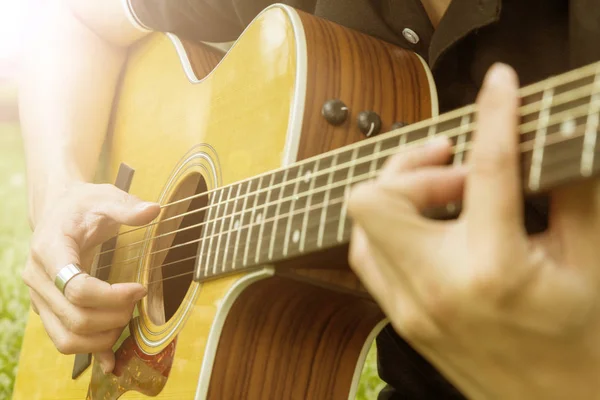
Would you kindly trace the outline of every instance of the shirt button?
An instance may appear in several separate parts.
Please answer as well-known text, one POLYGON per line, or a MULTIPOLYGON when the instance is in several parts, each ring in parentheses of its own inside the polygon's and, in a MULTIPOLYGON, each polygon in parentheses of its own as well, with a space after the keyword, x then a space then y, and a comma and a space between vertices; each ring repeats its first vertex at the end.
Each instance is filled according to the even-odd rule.
POLYGON ((408 42, 412 44, 416 44, 418 43, 420 39, 418 35, 412 30, 408 28, 405 28, 402 32, 402 33, 404 37, 408 42))

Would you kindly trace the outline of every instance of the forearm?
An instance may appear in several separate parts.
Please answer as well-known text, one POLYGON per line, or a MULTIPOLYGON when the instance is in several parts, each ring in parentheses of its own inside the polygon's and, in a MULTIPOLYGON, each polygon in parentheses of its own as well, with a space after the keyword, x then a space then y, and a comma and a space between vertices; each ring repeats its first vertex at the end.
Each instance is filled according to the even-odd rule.
POLYGON ((73 182, 91 180, 95 172, 106 131, 118 78, 125 59, 126 47, 104 39, 86 25, 63 2, 55 2, 47 7, 38 19, 36 31, 42 34, 30 36, 24 52, 23 69, 19 90, 19 104, 27 163, 30 215, 30 222, 33 228, 43 211, 64 188, 73 182))

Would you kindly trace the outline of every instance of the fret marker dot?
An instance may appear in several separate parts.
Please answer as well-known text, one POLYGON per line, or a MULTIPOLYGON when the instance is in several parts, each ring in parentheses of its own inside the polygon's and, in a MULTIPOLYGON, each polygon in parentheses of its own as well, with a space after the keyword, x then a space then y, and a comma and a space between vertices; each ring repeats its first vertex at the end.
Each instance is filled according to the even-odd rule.
POLYGON ((240 225, 240 221, 238 220, 236 220, 234 224, 234 229, 238 229, 240 225))
POLYGON ((304 182, 307 183, 310 181, 312 174, 311 170, 307 171, 304 177, 304 182))
POLYGON ((576 129, 576 124, 574 120, 572 119, 567 119, 562 122, 560 126, 560 131, 563 136, 568 137, 572 136, 575 133, 576 129))
POLYGON ((257 223, 261 221, 262 219, 262 213, 259 213, 258 215, 257 213, 256 220, 257 223))
POLYGON ((298 230, 293 231, 292 240, 294 243, 298 243, 298 242, 300 238, 300 231, 298 230))
POLYGON ((297 201, 298 200, 300 196, 298 195, 294 195, 294 200, 297 201))

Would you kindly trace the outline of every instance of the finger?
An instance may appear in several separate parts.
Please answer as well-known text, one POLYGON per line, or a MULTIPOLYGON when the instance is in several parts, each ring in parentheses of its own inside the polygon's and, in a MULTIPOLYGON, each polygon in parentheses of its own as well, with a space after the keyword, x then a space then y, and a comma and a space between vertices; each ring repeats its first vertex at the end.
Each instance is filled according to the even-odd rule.
MULTIPOLYGON (((368 291, 378 302, 382 299, 389 298, 390 294, 389 291, 388 280, 384 278, 381 268, 375 264, 369 251, 366 237, 362 228, 357 223, 353 227, 349 251, 349 264, 365 286, 368 291)), ((385 313, 388 314, 387 309, 382 307, 385 313)))
POLYGON ((106 351, 93 354, 96 360, 97 360, 101 367, 105 375, 113 371, 115 364, 115 353, 111 350, 106 350, 106 351))
POLYGON ((65 236, 60 232, 54 232, 50 233, 36 233, 32 239, 30 247, 30 262, 37 264, 35 270, 40 273, 44 273, 50 280, 54 281, 60 269, 71 263, 81 265, 79 255, 79 246, 72 238, 65 236))
MULTIPOLYGON (((58 351, 64 354, 91 353, 103 352, 110 349, 119 337, 122 329, 117 329, 89 335, 82 335, 74 333, 66 329, 45 303, 38 297, 37 303, 40 311, 40 317, 45 329, 58 351)), ((36 297, 37 293, 32 296, 36 297)))
POLYGON ((420 215, 420 210, 429 206, 435 206, 437 202, 445 203, 461 194, 461 175, 458 169, 439 167, 432 167, 398 175, 398 179, 376 181, 356 186, 351 193, 348 205, 348 212, 354 220, 366 233, 375 247, 387 253, 388 257, 403 266, 423 265, 428 263, 425 259, 430 253, 429 244, 442 234, 445 225, 427 219, 420 215))
POLYGON ((518 78, 511 68, 501 63, 492 67, 487 75, 478 100, 478 126, 474 136, 473 147, 468 159, 469 169, 466 186, 465 201, 465 216, 474 239, 488 241, 490 234, 502 238, 513 236, 517 234, 524 235, 522 224, 522 192, 520 186, 518 139, 518 78))
MULTIPOLYGON (((124 326, 130 321, 135 304, 135 298, 125 297, 121 303, 117 304, 106 303, 113 307, 107 307, 101 299, 93 305, 93 308, 82 307, 74 304, 61 294, 59 290, 49 281, 43 282, 41 277, 40 281, 35 284, 35 292, 68 330, 80 334, 87 334, 125 327, 124 326)), ((67 287, 71 286, 71 281, 67 287)), ((77 296, 73 299, 77 300, 77 296)))
POLYGON ((397 174, 383 177, 376 184, 380 190, 386 191, 389 196, 405 197, 417 210, 421 211, 430 208, 445 205, 459 200, 462 196, 467 169, 463 167, 428 167, 402 174, 397 174))
POLYGON ((43 296, 45 301, 49 304, 62 303, 62 298, 74 305, 80 307, 115 309, 119 309, 129 306, 142 299, 147 293, 146 288, 138 282, 128 282, 111 284, 93 277, 85 273, 73 277, 67 284, 64 291, 64 296, 56 287, 53 279, 49 279, 43 272, 43 267, 38 263, 33 263, 24 278, 27 284, 43 296))
POLYGON ((420 300, 412 289, 401 269, 395 268, 375 247, 371 245, 369 239, 360 226, 354 225, 352 236, 350 244, 350 265, 369 292, 380 306, 385 315, 389 318, 396 331, 404 337, 410 339, 429 342, 440 335, 439 329, 432 319, 427 316, 420 305, 420 300))
POLYGON ((118 223, 133 226, 137 226, 147 224, 157 217, 160 211, 160 205, 156 203, 143 201, 137 197, 121 190, 111 185, 97 185, 97 189, 100 197, 98 204, 95 209, 95 212, 112 220, 118 223))
POLYGON ((357 185, 352 189, 348 202, 348 214, 372 234, 395 246, 394 242, 407 235, 394 236, 389 234, 391 229, 401 232, 410 232, 413 237, 418 237, 427 221, 418 213, 423 210, 450 203, 460 198, 462 194, 465 175, 465 170, 461 168, 430 167, 407 173, 400 174, 357 185))
POLYGON ((109 284, 109 283, 90 276, 86 274, 82 274, 75 277, 70 281, 65 289, 65 296, 72 304, 82 307, 98 307, 114 309, 118 309, 122 307, 126 307, 142 299, 147 293, 146 288, 139 283, 133 282, 109 284))
POLYGON ((381 171, 380 176, 396 175, 399 173, 425 166, 432 165, 440 165, 445 163, 449 160, 451 153, 451 143, 447 137, 436 137, 424 145, 410 148, 403 150, 387 159, 381 171))
POLYGON ((38 307, 35 303, 33 295, 32 296, 33 289, 30 288, 29 290, 30 298, 31 302, 30 303, 32 308, 35 313, 39 315, 39 311, 38 307))

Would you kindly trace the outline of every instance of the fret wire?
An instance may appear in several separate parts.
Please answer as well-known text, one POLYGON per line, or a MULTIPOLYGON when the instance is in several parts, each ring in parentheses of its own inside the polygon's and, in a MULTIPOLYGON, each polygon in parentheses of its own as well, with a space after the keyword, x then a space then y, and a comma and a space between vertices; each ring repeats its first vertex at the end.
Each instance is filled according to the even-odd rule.
MULTIPOLYGON (((307 226, 309 215, 309 211, 311 204, 314 187, 316 183, 317 178, 315 173, 311 173, 311 181, 309 186, 306 211, 304 214, 302 224, 302 231, 299 248, 300 252, 304 251, 305 242, 307 230, 307 226)), ((316 172, 319 170, 319 159, 317 159, 312 170, 316 172)))
POLYGON ((457 136, 457 146, 456 144, 457 152, 454 158, 453 165, 458 166, 462 165, 464 160, 464 151, 466 141, 466 137, 469 132, 468 126, 471 122, 471 114, 462 117, 460 124, 460 129, 461 133, 457 136))
MULTIPOLYGON (((367 180, 371 179, 368 172, 360 176, 354 176, 351 180, 333 183, 329 189, 336 186, 355 184, 367 180)), ((339 202, 345 199, 343 195, 334 198, 330 198, 322 202, 317 204, 313 204, 310 206, 312 210, 318 209, 319 206, 326 206, 330 204, 334 204, 339 202)), ((273 217, 274 220, 278 218, 288 218, 290 213, 285 213, 285 214, 273 217)), ((303 212, 306 210, 296 210, 293 212, 294 214, 303 212)), ((467 145, 464 151, 470 151, 471 146, 467 145)), ((337 220, 336 216, 325 220, 326 221, 333 220, 337 220)), ((574 137, 566 140, 572 140, 578 138, 574 137)), ((560 141, 556 141, 555 143, 560 143, 560 141)), ((322 218, 320 221, 323 222, 322 218)), ((278 237, 282 237, 281 235, 278 237)))
MULTIPOLYGON (((522 98, 531 96, 541 91, 536 88, 551 85, 556 87, 563 86, 595 75, 599 63, 595 63, 590 65, 550 78, 541 82, 524 87, 519 90, 519 96, 522 98)), ((376 139, 391 137, 394 135, 400 135, 415 130, 419 127, 427 127, 434 123, 434 119, 430 119, 413 124, 408 129, 402 128, 389 132, 389 134, 380 135, 376 139)), ((476 106, 472 104, 444 114, 435 119, 435 121, 443 121, 459 117, 464 114, 476 111, 476 106)), ((342 151, 352 147, 348 146, 330 152, 304 160, 302 162, 310 162, 317 158, 331 155, 336 151, 342 151)), ((125 235, 158 223, 158 221, 150 224, 123 232, 116 236, 125 235)), ((590 87, 588 86, 582 86, 565 94, 570 95, 581 94, 582 90, 590 87)), ((160 206, 163 208, 180 203, 190 199, 182 199, 160 206)), ((190 197, 191 198, 210 195, 215 189, 190 197)), ((536 102, 520 107, 519 112, 528 107, 535 107, 536 102)), ((358 144, 366 144, 370 143, 368 139, 358 144)), ((237 183, 247 182, 247 180, 243 180, 237 183)), ((172 218, 182 217, 183 214, 172 218)))
POLYGON ((407 144, 407 140, 408 132, 407 132, 404 134, 400 135, 400 138, 399 143, 400 147, 405 146, 407 144))
MULTIPOLYGON (((336 164, 337 162, 338 155, 337 153, 332 157, 332 161, 330 166, 332 170, 329 174, 328 178, 327 187, 329 187, 332 182, 336 164)), ((317 246, 321 247, 323 242, 324 226, 319 226, 317 246)), ((325 221, 327 206, 322 208, 321 215, 321 221, 325 221)), ((324 193, 325 199, 324 203, 327 204, 329 197, 330 189, 326 189, 324 193)))
MULTIPOLYGON (((277 222, 274 221, 271 235, 268 256, 271 260, 273 256, 274 246, 274 241, 276 236, 277 228, 277 222)), ((281 203, 282 197, 284 193, 284 187, 280 187, 279 199, 276 206, 275 215, 276 216, 278 215, 281 207, 281 203)), ((289 169, 286 169, 281 183, 286 182, 289 171, 289 169)))
MULTIPOLYGON (((265 220, 266 220, 268 212, 267 208, 267 204, 269 204, 270 197, 273 190, 268 190, 267 193, 265 203, 262 207, 263 207, 263 217, 261 218, 261 222, 259 230, 257 247, 255 257, 255 263, 259 262, 260 249, 262 241, 262 236, 263 236, 265 220)), ((272 187, 275 177, 275 173, 273 173, 269 182, 269 187, 272 187)))
MULTIPOLYGON (((212 224, 212 231, 208 247, 209 254, 207 254, 206 264, 205 264, 207 269, 208 269, 208 265, 210 265, 211 254, 212 250, 212 246, 216 229, 216 227, 219 221, 215 219, 212 224)), ((223 194, 225 191, 223 188, 219 193, 219 199, 217 203, 217 207, 215 213, 217 217, 218 219, 219 217, 219 211, 222 204, 222 202, 221 202, 223 194)))
MULTIPOLYGON (((347 201, 343 202, 339 220, 337 235, 337 240, 338 242, 342 241, 347 211, 347 201)), ((350 164, 347 175, 347 180, 351 179, 354 173, 355 166, 359 148, 355 148, 352 153, 350 164)), ((382 141, 377 141, 374 151, 374 154, 378 154, 380 150, 382 141)), ((344 198, 348 199, 350 185, 345 185, 344 192, 344 198)), ((373 167, 373 163, 377 161, 372 159, 369 173, 371 174, 373 167)))
MULTIPOLYGON (((470 132, 468 128, 472 121, 473 114, 467 114, 462 117, 458 127, 460 133, 458 134, 457 139, 457 143, 455 147, 457 150, 453 158, 453 166, 459 166, 464 163, 464 156, 467 140, 467 136, 470 132)), ((452 202, 446 205, 446 210, 450 215, 454 214, 457 210, 458 206, 456 202, 452 202)))
POLYGON ((549 88, 544 91, 542 99, 542 108, 539 114, 537 123, 538 125, 535 137, 535 146, 532 157, 532 165, 530 170, 529 183, 529 188, 533 191, 539 190, 540 184, 544 150, 548 123, 553 100, 554 88, 549 88))
MULTIPOLYGON (((226 251, 230 248, 229 247, 230 239, 235 218, 235 214, 239 196, 241 191, 242 184, 238 184, 237 187, 236 197, 232 208, 232 212, 230 216, 230 221, 229 228, 227 234, 226 245, 226 251)), ((227 257, 225 252, 225 256, 223 257, 222 270, 223 271, 225 271, 225 268, 227 264, 227 257)))
MULTIPOLYGON (((588 89, 591 85, 587 85, 578 89, 563 93, 561 95, 555 96, 554 105, 567 103, 581 98, 584 89, 588 89), (556 102, 559 98, 563 99, 559 102, 556 102)), ((390 132, 390 135, 384 134, 377 137, 378 140, 383 140, 391 138, 395 135, 401 137, 401 144, 406 144, 406 136, 413 131, 415 127, 426 122, 431 123, 431 119, 411 126, 412 130, 407 131, 403 128, 390 132)), ((346 151, 354 146, 346 146, 346 147, 332 151, 322 155, 313 157, 301 162, 307 162, 327 156, 330 156, 342 149, 346 151)), ((198 195, 192 196, 188 199, 185 199, 163 205, 160 207, 165 207, 179 203, 183 201, 193 198, 212 194, 213 190, 211 190, 198 195)), ((203 209, 198 209, 169 218, 160 222, 166 222, 170 220, 182 217, 203 209)), ((455 128, 440 132, 439 131, 438 135, 444 134, 449 137, 453 137, 456 130, 455 128)), ((119 236, 131 233, 137 230, 146 228, 157 223, 157 222, 138 228, 134 228, 116 236, 119 236)), ((530 133, 527 130, 531 124, 522 124, 520 127, 522 137, 526 133, 530 133)), ((445 117, 439 121, 446 121, 451 120, 447 116, 456 112, 451 112, 443 115, 445 117)), ((368 139, 355 144, 358 145, 367 145, 370 143, 368 139)), ((533 103, 521 108, 529 107, 533 107, 538 103, 533 103)), ((474 130, 475 124, 471 123, 469 129, 474 130)), ((241 184, 249 180, 243 180, 236 183, 241 184)), ((271 172, 277 172, 282 170, 275 170, 271 172)), ((418 143, 410 143, 413 144, 420 144, 418 143)), ((295 165, 301 165, 299 163, 295 165)))
MULTIPOLYGON (((532 146, 533 140, 526 142, 521 144, 521 153, 532 151, 535 146, 532 146)), ((375 156, 378 158, 386 157, 396 152, 396 148, 395 148, 381 152, 381 155, 375 156)), ((550 144, 556 143, 561 141, 561 134, 555 134, 550 136, 552 136, 552 140, 550 140, 550 144)), ((572 118, 576 119, 587 114, 587 110, 585 113, 577 113, 567 114, 572 118)), ((283 200, 287 201, 290 198, 282 199, 280 195, 279 204, 283 200)), ((370 157, 364 157, 368 160, 362 161, 366 162, 374 157, 370 157)), ((471 143, 467 143, 466 150, 470 150, 469 144, 471 143)), ((331 170, 330 168, 326 168, 325 171, 331 170)), ((287 173, 288 170, 284 170, 284 174, 287 173)), ((582 107, 577 107, 581 111, 582 107)), ((277 204, 277 202, 274 202, 270 204, 277 204)), ((203 223, 204 224, 211 221, 210 220, 203 223)), ((123 261, 126 262, 127 260, 123 261)))
MULTIPOLYGON (((207 276, 208 272, 208 268, 204 268, 203 258, 205 249, 208 244, 207 237, 208 239, 208 226, 205 225, 202 230, 204 238, 204 240, 202 240, 201 249, 199 256, 199 261, 202 263, 200 264, 205 276, 207 276)), ((208 210, 207 216, 207 220, 211 222, 211 216, 216 205, 212 203, 213 200, 216 200, 216 192, 213 192, 213 196, 211 196, 211 200, 211 204, 208 210)))
POLYGON ((591 91, 597 91, 591 97, 590 101, 587 121, 582 154, 580 171, 582 176, 587 177, 591 176, 593 169, 596 143, 597 139, 599 123, 600 103, 600 82, 600 66, 596 74, 595 74, 593 86, 595 88, 591 91))
MULTIPOLYGON (((570 115, 570 113, 573 113, 578 110, 582 110, 582 106, 555 114, 554 113, 550 119, 552 121, 556 120, 556 117, 566 114, 570 118, 577 118, 577 115, 570 115)), ((188 215, 192 214, 192 213, 204 210, 206 207, 194 210, 193 210, 167 219, 159 222, 165 222, 188 215)), ((521 132, 522 137, 527 132, 526 130, 530 124, 523 124, 519 127, 521 132)), ((214 193, 213 191, 209 191, 199 195, 195 196, 191 196, 190 199, 201 196, 209 195, 214 193)), ((578 98, 573 94, 578 92, 581 88, 567 94, 571 94, 568 100, 572 100, 574 98, 578 98)), ((139 244, 138 242, 134 242, 125 246, 122 246, 114 250, 116 250, 125 247, 129 247, 132 245, 139 244)), ((118 236, 133 232, 139 228, 137 228, 122 233, 118 236)), ((557 103, 556 99, 561 96, 556 96, 553 104, 556 105, 557 103)), ((240 185, 245 182, 249 182, 247 180, 238 182, 240 185)), ((153 224, 148 225, 138 229, 147 228, 153 224)), ((587 109, 586 112, 579 115, 587 115, 587 109)), ((452 131, 455 129, 451 129, 447 131, 452 131)), ((209 213, 209 220, 210 218, 210 211, 209 213)), ((404 136, 404 132, 401 136, 404 136)), ((200 252, 202 253, 204 249, 200 252)), ((472 126, 475 124, 471 124, 472 126)), ((388 138, 383 138, 386 139, 388 138)), ((168 234, 163 234, 166 235, 168 234)))
MULTIPOLYGON (((464 128, 468 134, 472 132, 476 129, 476 122, 472 122, 465 127, 459 125, 457 128, 451 128, 444 131, 438 132, 437 136, 444 135, 450 137, 455 137, 462 133, 464 128)), ((357 147, 365 147, 371 144, 371 140, 367 139, 352 145, 337 149, 320 156, 322 158, 330 157, 343 151, 349 151, 357 147)), ((572 94, 576 92, 568 92, 554 97, 553 106, 564 104, 580 98, 572 94), (563 99, 558 102, 557 99, 563 99)), ((414 129, 409 131, 397 134, 401 138, 400 145, 418 145, 424 143, 423 140, 407 142, 407 135, 418 130, 414 129)), ((519 126, 521 136, 529 132, 528 129, 537 128, 537 122, 533 121, 532 122, 523 124, 519 126)), ((549 121, 555 121, 557 116, 568 115, 569 109, 552 115, 549 121)), ((394 134, 388 137, 383 134, 376 137, 381 140, 393 138, 394 134)), ((448 122, 453 120, 448 118, 440 118, 439 122, 448 122)), ((583 107, 577 107, 569 111, 581 110, 583 107)), ((330 168, 319 172, 323 173, 327 173, 331 170, 330 168)), ((303 164, 299 163, 293 166, 298 166, 303 164)), ((293 178, 289 183, 295 182, 293 178)), ((593 85, 587 85, 586 88, 588 88, 593 85)), ((587 106, 586 111, 583 115, 587 114, 587 106)), ((315 161, 312 158, 307 160, 315 161)), ((343 163, 338 166, 344 166, 343 163)), ((405 128, 399 129, 404 130, 405 128)))
MULTIPOLYGON (((343 197, 340 196, 330 200, 329 204, 336 204, 340 203, 344 201, 343 197)), ((329 224, 333 222, 337 222, 337 217, 333 216, 325 220, 322 224, 325 225, 329 224)), ((311 210, 313 211, 323 207, 325 203, 318 203, 320 204, 315 204, 311 206, 309 211, 311 210)), ((304 209, 298 209, 293 212, 293 214, 301 214, 307 211, 304 209)), ((311 226, 316 227, 317 225, 321 226, 321 222, 314 220, 311 226)), ((330 235, 325 235, 324 237, 335 239, 335 233, 330 235)), ((280 233, 277 237, 277 239, 284 239, 284 235, 280 233)), ((287 212, 283 217, 288 218, 287 212)))
MULTIPOLYGON (((562 142, 570 141, 579 138, 579 139, 584 135, 579 135, 572 137, 565 138, 559 134, 555 134, 550 136, 553 140, 547 141, 551 144, 556 144, 562 142)), ((170 250, 174 248, 178 248, 184 246, 196 243, 203 239, 199 239, 193 241, 172 246, 166 249, 162 249, 157 251, 151 252, 143 256, 149 256, 158 253, 170 250)), ((139 257, 136 257, 115 263, 111 265, 129 263, 139 259, 139 257)), ((530 152, 531 150, 521 148, 521 152, 530 152)), ((466 151, 470 151, 470 146, 467 146, 466 151)), ((364 174, 363 180, 366 180, 366 174, 364 174)), ((357 179, 353 182, 360 182, 357 179)), ((273 218, 269 219, 273 221, 273 218)), ((523 147, 527 147, 527 146, 520 146, 523 147)), ((527 145, 530 143, 525 143, 527 145)), ((361 178, 360 176, 356 178, 361 178)))
MULTIPOLYGON (((327 203, 323 202, 318 204, 314 204, 310 206, 310 209, 313 210, 317 209, 321 206, 332 204, 343 203, 341 202, 347 201, 343 195, 334 198, 330 198, 327 203)), ((337 222, 339 220, 335 217, 331 217, 323 221, 317 223, 317 222, 313 220, 316 223, 312 224, 315 226, 318 225, 329 224, 333 222, 337 222)), ((297 209, 292 213, 295 214, 306 213, 306 209, 297 209)), ((323 236, 332 240, 336 235, 333 234, 328 236, 327 235, 323 236)), ((570 158, 570 160, 576 159, 580 156, 576 155, 570 158)), ((364 180, 370 179, 366 176, 369 174, 363 174, 364 180)), ((288 215, 282 215, 284 216, 279 216, 279 218, 288 218, 288 215)), ((277 238, 283 238, 280 234, 277 238)), ((326 228, 325 231, 329 231, 326 228)))
POLYGON ((289 242, 290 237, 291 233, 291 229, 292 217, 294 208, 297 198, 297 194, 298 188, 304 165, 300 165, 298 169, 296 181, 294 187, 292 194, 292 198, 290 202, 290 209, 289 216, 287 220, 284 241, 283 255, 286 256, 288 252, 289 242))
MULTIPOLYGON (((433 122, 429 127, 427 136, 428 138, 432 138, 435 137, 437 129, 437 123, 433 122)), ((401 144, 402 146, 402 143, 401 144)))
MULTIPOLYGON (((227 204, 226 202, 223 210, 222 219, 220 226, 220 229, 222 232, 225 224, 227 209, 227 204)), ((218 257, 215 257, 213 265, 213 274, 217 273, 217 269, 218 257)), ((219 234, 217 240, 217 253, 219 250, 223 234, 219 234)), ((231 193, 233 188, 234 187, 230 185, 228 190, 227 199, 231 198, 231 193)))
POLYGON ((249 247, 248 242, 251 237, 253 223, 255 219, 257 203, 258 201, 258 192, 260 192, 263 176, 260 176, 258 182, 257 191, 254 196, 254 200, 253 205, 251 211, 250 219, 251 223, 248 229, 246 240, 246 244, 244 248, 243 264, 246 265, 248 256, 249 247))
MULTIPOLYGON (((234 248, 234 253, 232 263, 232 268, 234 269, 236 268, 237 254, 238 253, 240 236, 243 229, 243 215, 246 208, 247 203, 248 199, 248 196, 245 196, 244 199, 240 216, 238 220, 239 222, 239 226, 237 229, 237 233, 236 240, 234 248)), ((251 188, 253 180, 247 181, 248 185, 247 186, 246 194, 250 193, 251 188)))

